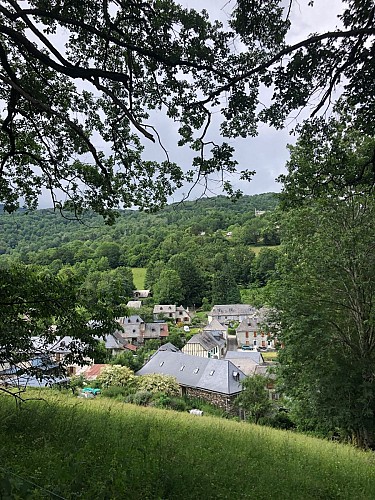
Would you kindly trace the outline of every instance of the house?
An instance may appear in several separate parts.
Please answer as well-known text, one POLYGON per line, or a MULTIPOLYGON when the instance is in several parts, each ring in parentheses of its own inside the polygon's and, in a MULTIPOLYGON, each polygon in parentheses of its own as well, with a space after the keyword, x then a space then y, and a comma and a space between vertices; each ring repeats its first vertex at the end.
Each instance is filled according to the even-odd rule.
POLYGON ((154 306, 153 312, 154 320, 159 320, 157 319, 164 318, 171 319, 177 324, 182 323, 186 323, 190 324, 191 320, 190 314, 188 309, 186 309, 182 306, 158 304, 154 306))
POLYGON ((267 310, 264 308, 257 311, 252 315, 243 319, 236 329, 237 346, 241 347, 242 345, 253 346, 259 348, 274 348, 274 340, 270 333, 265 330, 264 325, 267 310))
POLYGON ((224 357, 226 350, 226 341, 220 332, 215 335, 213 332, 208 331, 204 331, 194 335, 191 338, 181 350, 186 354, 196 356, 200 356, 210 358, 215 358, 219 359, 224 357))
POLYGON ((227 327, 223 325, 215 318, 208 325, 204 327, 203 331, 214 333, 214 335, 221 334, 225 340, 226 338, 227 340, 227 335, 228 331, 227 327))
POLYGON ((164 322, 155 322, 153 323, 145 323, 145 327, 143 332, 143 336, 142 341, 153 339, 163 340, 164 339, 169 336, 168 324, 164 322))
POLYGON ((215 319, 222 324, 228 324, 232 321, 236 321, 241 322, 244 318, 249 316, 253 314, 256 310, 256 308, 250 305, 244 304, 232 304, 230 305, 215 305, 212 309, 208 315, 208 321, 211 322, 215 319))
POLYGON ((228 360, 208 358, 197 356, 193 356, 179 352, 175 352, 158 350, 150 359, 135 375, 141 375, 158 373, 175 377, 180 386, 182 395, 203 399, 220 408, 229 413, 235 413, 234 402, 235 398, 239 395, 242 389, 241 382, 245 377, 244 373, 228 360))
POLYGON ((151 295, 151 291, 149 290, 134 290, 133 293, 134 298, 137 299, 143 299, 147 298, 151 295))
POLYGON ((138 315, 130 315, 132 316, 121 317, 117 318, 117 321, 123 329, 115 332, 120 335, 127 343, 141 343, 143 338, 143 334, 145 329, 145 324, 142 318, 138 315))
POLYGON ((135 309, 140 309, 142 306, 142 302, 139 300, 131 300, 133 301, 128 301, 127 306, 128 308, 135 309))
POLYGON ((228 351, 225 356, 225 359, 230 361, 247 376, 251 376, 260 372, 259 366, 264 366, 264 360, 261 353, 256 351, 228 351))

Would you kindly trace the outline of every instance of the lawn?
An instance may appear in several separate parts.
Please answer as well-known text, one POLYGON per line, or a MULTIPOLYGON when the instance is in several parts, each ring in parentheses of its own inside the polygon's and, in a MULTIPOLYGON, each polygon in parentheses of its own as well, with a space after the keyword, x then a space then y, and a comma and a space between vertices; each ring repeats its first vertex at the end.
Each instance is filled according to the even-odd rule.
POLYGON ((8 396, 0 396, 0 498, 127 499, 133 500, 172 499, 289 499, 294 500, 327 499, 368 500, 375 497, 375 460, 373 454, 362 452, 350 447, 289 432, 206 416, 198 417, 172 411, 139 407, 105 399, 84 400, 44 390, 44 393, 34 392, 29 394, 45 395, 46 401, 30 401, 19 411, 8 396))
POLYGON ((139 290, 143 290, 145 286, 145 284, 146 268, 132 268, 133 278, 134 284, 136 289, 139 290))

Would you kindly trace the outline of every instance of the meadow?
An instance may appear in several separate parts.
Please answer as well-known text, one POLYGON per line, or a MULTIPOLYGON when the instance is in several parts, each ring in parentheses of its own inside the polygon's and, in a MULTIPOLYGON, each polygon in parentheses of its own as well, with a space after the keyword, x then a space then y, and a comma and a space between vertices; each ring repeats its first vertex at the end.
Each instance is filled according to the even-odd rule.
POLYGON ((37 391, 30 392, 29 396, 43 396, 45 401, 28 401, 18 410, 10 396, 0 395, 0 498, 131 499, 297 499, 346 499, 367 500, 375 497, 375 458, 373 454, 357 450, 351 447, 296 434, 208 416, 198 417, 166 410, 139 407, 105 399, 83 400, 69 395, 46 390, 41 394, 37 391))
POLYGON ((133 279, 135 287, 138 290, 143 290, 144 288, 145 279, 146 273, 147 268, 132 268, 133 279))

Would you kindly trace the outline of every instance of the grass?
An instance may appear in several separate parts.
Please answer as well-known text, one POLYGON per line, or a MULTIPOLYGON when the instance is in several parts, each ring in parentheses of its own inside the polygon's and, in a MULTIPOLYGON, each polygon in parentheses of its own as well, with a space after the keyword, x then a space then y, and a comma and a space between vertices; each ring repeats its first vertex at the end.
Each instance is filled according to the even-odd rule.
POLYGON ((52 392, 44 392, 47 401, 29 401, 17 412, 14 403, 8 396, 0 394, 0 488, 14 488, 10 498, 55 498, 50 492, 66 499, 199 499, 292 499, 346 499, 367 500, 375 497, 375 456, 349 447, 296 434, 243 423, 210 417, 196 417, 171 411, 138 407, 104 399, 83 400, 52 392))
POLYGON ((144 288, 145 279, 146 273, 146 268, 132 268, 133 278, 134 284, 136 289, 139 290, 143 290, 144 288))
POLYGON ((265 361, 277 361, 278 354, 277 351, 268 351, 266 352, 261 352, 262 355, 265 361))

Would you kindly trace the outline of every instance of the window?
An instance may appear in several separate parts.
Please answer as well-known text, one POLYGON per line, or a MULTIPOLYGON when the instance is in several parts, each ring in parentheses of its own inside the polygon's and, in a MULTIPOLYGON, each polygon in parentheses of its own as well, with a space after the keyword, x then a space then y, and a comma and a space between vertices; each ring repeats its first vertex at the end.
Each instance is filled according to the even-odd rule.
POLYGON ((195 368, 197 369, 194 369, 194 373, 197 374, 199 372, 199 368, 195 368))
POLYGON ((211 370, 209 373, 210 376, 214 376, 213 375, 215 371, 216 370, 211 370))
POLYGON ((160 367, 163 366, 164 362, 165 361, 161 361, 159 365, 160 367))
POLYGON ((185 367, 185 365, 183 365, 180 367, 180 371, 183 371, 185 367))
POLYGON ((258 332, 254 331, 254 335, 252 336, 257 337, 257 333, 258 332))
POLYGON ((249 337, 249 332, 247 331, 246 330, 245 335, 246 339, 250 338, 249 337))
POLYGON ((255 339, 253 342, 254 347, 255 346, 257 345, 257 341, 255 339))

